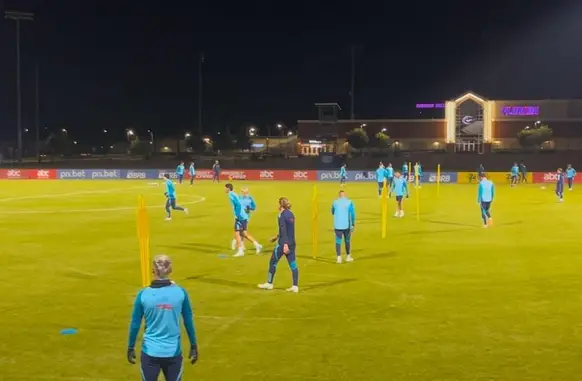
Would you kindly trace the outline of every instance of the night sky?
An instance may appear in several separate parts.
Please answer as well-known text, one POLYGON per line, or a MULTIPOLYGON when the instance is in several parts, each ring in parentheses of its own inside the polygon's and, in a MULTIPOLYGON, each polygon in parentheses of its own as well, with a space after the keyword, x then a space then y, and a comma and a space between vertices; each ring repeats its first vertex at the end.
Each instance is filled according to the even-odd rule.
MULTIPOLYGON (((237 130, 244 123, 255 123, 260 127, 281 122, 292 128, 298 119, 315 119, 314 102, 339 102, 346 118, 350 115, 351 46, 356 44, 356 118, 420 117, 414 103, 444 101, 470 89, 490 99, 582 98, 582 5, 562 1, 450 1, 320 2, 235 2, 186 1, 176 2, 65 0, 0 0, 0 9, 35 12, 36 21, 21 23, 23 128, 34 128, 35 64, 40 66, 41 125, 53 131, 65 127, 79 139, 94 139, 106 128, 122 137, 125 128, 131 127, 143 132, 150 128, 160 135, 196 131, 198 120, 198 71, 200 52, 204 52, 204 131, 237 130)), ((15 22, 2 19, 0 25, 0 139, 14 139, 16 122, 15 22)))

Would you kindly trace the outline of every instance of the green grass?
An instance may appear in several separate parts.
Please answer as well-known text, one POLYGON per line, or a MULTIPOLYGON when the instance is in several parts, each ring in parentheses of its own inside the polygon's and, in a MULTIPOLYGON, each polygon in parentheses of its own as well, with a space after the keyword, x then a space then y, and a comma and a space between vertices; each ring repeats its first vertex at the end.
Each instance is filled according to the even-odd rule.
POLYGON ((582 196, 576 191, 566 194, 566 203, 558 204, 551 190, 532 185, 512 189, 500 184, 493 210, 495 227, 482 230, 474 185, 445 185, 438 199, 434 185, 421 190, 421 219, 416 221, 414 197, 407 201, 405 219, 389 219, 387 240, 380 239, 380 210, 374 184, 348 184, 347 191, 356 204, 358 222, 354 240, 354 263, 335 265, 329 206, 338 189, 337 184, 318 183, 320 203, 319 260, 311 260, 311 183, 248 183, 259 207, 251 222, 249 231, 263 243, 275 233, 276 205, 278 196, 289 196, 296 214, 301 292, 296 295, 283 292, 291 280, 287 263, 280 263, 274 292, 256 290, 256 284, 264 282, 271 246, 266 246, 266 255, 222 259, 218 254, 229 253, 233 221, 229 204, 221 186, 205 182, 178 187, 179 202, 190 203, 191 216, 176 213, 172 222, 164 221, 162 188, 137 181, 0 181, 0 287, 0 380, 138 380, 139 368, 126 363, 125 356, 128 324, 132 301, 140 286, 140 270, 134 209, 139 193, 145 194, 150 209, 152 253, 167 253, 174 259, 174 279, 189 291, 195 309, 201 359, 196 366, 185 369, 185 380, 282 380, 404 380, 425 381, 448 380, 560 381, 579 380, 582 369, 580 357, 582 302, 582 238, 582 196), (58 331, 71 326, 79 330, 77 335, 61 336, 58 331))

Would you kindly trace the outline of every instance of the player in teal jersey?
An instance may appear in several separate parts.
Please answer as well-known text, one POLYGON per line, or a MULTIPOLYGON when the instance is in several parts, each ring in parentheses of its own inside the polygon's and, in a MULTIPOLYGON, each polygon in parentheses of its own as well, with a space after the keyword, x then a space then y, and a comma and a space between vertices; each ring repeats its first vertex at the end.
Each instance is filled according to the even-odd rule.
POLYGON ((571 164, 568 164, 567 167, 566 172, 567 184, 568 182, 569 191, 572 191, 573 187, 573 183, 576 175, 576 170, 573 168, 571 164))
POLYGON ((402 207, 404 197, 408 198, 409 196, 408 188, 407 183, 408 178, 403 176, 398 172, 396 172, 389 195, 390 198, 393 192, 395 194, 397 203, 397 210, 394 216, 397 217, 404 217, 403 205, 402 207))

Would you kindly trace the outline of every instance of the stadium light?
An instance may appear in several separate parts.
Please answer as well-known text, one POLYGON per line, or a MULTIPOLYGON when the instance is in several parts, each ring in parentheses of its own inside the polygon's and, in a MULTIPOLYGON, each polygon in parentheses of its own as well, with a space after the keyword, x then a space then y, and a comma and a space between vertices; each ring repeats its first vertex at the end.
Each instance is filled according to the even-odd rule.
POLYGON ((386 128, 382 128, 381 132, 385 133, 387 130, 386 128))
POLYGON ((292 131, 288 131, 287 135, 290 136, 294 135, 293 134, 293 132, 292 131))
POLYGON ((73 145, 74 143, 76 146, 77 142, 78 141, 73 141, 73 145))
POLYGON ((127 131, 127 135, 129 136, 133 136, 134 134, 133 129, 132 131, 131 129, 127 131))
POLYGON ((277 124, 277 128, 281 129, 282 127, 283 129, 283 125, 281 124, 277 124))
POLYGON ((24 132, 29 132, 29 130, 30 129, 26 128, 25 127, 24 132))
POLYGON ((363 124, 361 124, 360 127, 363 128, 367 126, 365 123, 363 124))
POLYGON ((63 128, 62 130, 61 128, 61 132, 65 133, 66 134, 67 133, 67 129, 63 128))
POLYGON ((108 130, 106 129, 103 130, 104 133, 108 133, 108 130))
POLYGON ((184 136, 186 137, 184 138, 188 138, 192 136, 191 135, 189 132, 186 132, 184 136))

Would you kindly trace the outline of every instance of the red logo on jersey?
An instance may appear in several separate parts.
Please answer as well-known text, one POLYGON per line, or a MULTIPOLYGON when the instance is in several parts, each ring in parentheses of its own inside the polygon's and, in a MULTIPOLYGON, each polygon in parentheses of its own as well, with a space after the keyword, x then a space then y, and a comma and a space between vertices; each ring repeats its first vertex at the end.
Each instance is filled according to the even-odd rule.
POLYGON ((173 310, 173 306, 170 304, 158 304, 156 307, 163 310, 173 310))

